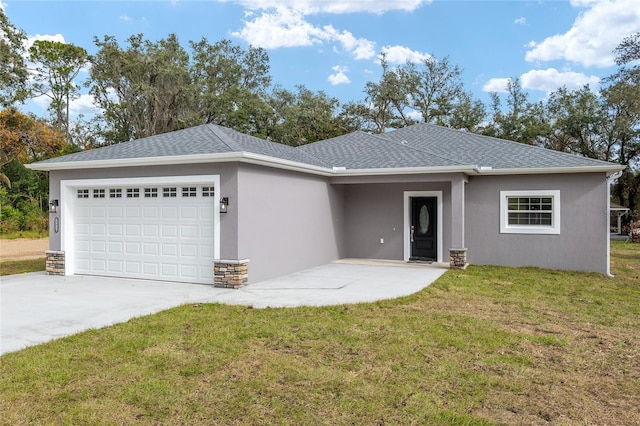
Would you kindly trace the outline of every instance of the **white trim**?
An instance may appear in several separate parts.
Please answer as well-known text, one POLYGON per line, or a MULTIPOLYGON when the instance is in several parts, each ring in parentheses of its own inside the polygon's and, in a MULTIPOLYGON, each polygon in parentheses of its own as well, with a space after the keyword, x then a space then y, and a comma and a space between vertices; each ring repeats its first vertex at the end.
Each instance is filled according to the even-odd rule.
POLYGON ((410 202, 412 197, 435 197, 437 200, 436 206, 437 214, 437 263, 443 263, 443 191, 404 191, 404 222, 403 226, 404 246, 404 250, 403 257, 404 261, 409 261, 411 250, 410 236, 411 208, 410 202))
POLYGON ((324 167, 248 152, 235 152, 166 156, 77 161, 47 162, 38 162, 25 165, 28 169, 46 171, 122 167, 209 163, 231 162, 236 161, 244 163, 255 164, 288 170, 297 171, 326 176, 358 176, 408 174, 423 173, 445 173, 460 172, 470 175, 503 175, 605 172, 611 174, 624 169, 622 165, 608 164, 589 166, 563 167, 494 169, 490 167, 474 165, 465 165, 426 167, 373 168, 367 169, 344 169, 338 166, 330 167, 324 167))
POLYGON ((216 195, 214 205, 214 257, 212 261, 220 257, 220 205, 218 201, 220 197, 220 175, 193 175, 189 176, 166 176, 131 178, 80 179, 70 180, 60 180, 60 216, 61 250, 65 252, 65 275, 75 275, 75 260, 74 243, 75 239, 74 214, 76 194, 75 190, 79 187, 92 188, 106 186, 148 185, 183 184, 204 184, 213 182, 216 195))
POLYGON ((515 234, 560 234, 560 221, 561 223, 560 206, 561 203, 559 190, 512 190, 508 191, 500 191, 500 233, 515 234), (552 218, 552 226, 528 225, 508 225, 508 206, 507 197, 520 197, 551 197, 553 201, 552 218))

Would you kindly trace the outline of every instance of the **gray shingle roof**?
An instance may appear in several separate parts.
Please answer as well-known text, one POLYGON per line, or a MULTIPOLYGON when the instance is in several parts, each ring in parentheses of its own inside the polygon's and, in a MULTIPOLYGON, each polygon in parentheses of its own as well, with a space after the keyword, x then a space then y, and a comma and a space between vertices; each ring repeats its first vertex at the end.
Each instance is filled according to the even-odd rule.
POLYGON ((303 151, 321 159, 335 167, 344 167, 348 169, 385 168, 459 166, 463 164, 452 159, 422 151, 413 147, 395 143, 383 137, 362 132, 355 132, 346 135, 298 147, 297 149, 303 151))
POLYGON ((384 134, 385 139, 398 143, 406 142, 406 145, 422 151, 442 155, 448 158, 454 158, 463 164, 500 169, 595 166, 602 166, 610 163, 520 143, 481 135, 425 123, 420 123, 415 125, 403 128, 384 134))
POLYGON ((343 167, 347 169, 373 169, 415 167, 437 167, 476 166, 497 169, 563 168, 597 166, 612 166, 609 163, 514 142, 422 123, 378 135, 356 132, 342 136, 301 146, 296 148, 246 135, 231 129, 211 124, 203 125, 47 160, 39 163, 60 163, 126 159, 240 152, 251 153, 279 159, 321 167, 343 167))

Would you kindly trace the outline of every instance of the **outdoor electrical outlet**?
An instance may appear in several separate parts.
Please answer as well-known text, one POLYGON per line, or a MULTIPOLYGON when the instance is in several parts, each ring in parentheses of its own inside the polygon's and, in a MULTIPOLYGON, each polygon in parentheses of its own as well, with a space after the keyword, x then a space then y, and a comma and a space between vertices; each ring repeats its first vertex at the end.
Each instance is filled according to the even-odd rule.
POLYGON ((381 238, 380 241, 381 244, 384 244, 384 238, 381 238))

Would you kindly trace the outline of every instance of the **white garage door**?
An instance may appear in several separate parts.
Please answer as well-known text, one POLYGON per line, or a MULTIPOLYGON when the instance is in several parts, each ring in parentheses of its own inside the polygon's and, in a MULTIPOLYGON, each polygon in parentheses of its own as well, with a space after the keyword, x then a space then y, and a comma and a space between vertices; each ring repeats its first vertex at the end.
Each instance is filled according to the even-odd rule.
POLYGON ((74 187, 74 243, 75 273, 82 274, 213 284, 215 195, 213 183, 186 184, 160 185, 119 185, 74 187))

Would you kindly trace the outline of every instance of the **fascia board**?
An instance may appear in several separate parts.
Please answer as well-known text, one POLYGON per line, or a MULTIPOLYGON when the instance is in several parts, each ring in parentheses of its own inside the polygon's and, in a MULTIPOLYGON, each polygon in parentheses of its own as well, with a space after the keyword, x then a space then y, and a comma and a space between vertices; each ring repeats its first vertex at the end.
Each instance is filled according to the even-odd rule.
POLYGON ((627 166, 613 165, 591 166, 563 167, 529 168, 490 169, 482 168, 477 169, 476 171, 478 175, 521 175, 544 174, 556 174, 579 173, 606 172, 607 176, 618 171, 624 170, 627 166))

